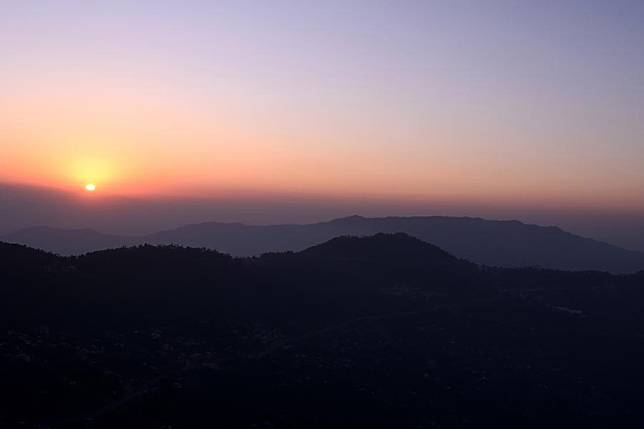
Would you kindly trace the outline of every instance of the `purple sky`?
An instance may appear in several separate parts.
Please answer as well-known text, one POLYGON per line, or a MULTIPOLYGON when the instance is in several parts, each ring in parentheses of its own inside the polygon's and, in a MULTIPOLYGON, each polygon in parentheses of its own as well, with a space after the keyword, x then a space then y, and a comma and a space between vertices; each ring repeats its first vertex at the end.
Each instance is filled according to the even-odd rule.
MULTIPOLYGON (((170 195, 192 200, 247 201, 256 219, 307 219, 350 212, 443 212, 522 217, 529 220, 550 212, 554 221, 566 214, 580 225, 596 222, 617 227, 618 219, 644 219, 644 25, 644 4, 640 1, 342 1, 316 2, 21 1, 3 5, 0 15, 0 181, 58 188, 80 194, 86 182, 97 184, 96 198, 166 198, 170 195), (278 212, 285 198, 299 201, 288 211, 278 212)), ((242 214, 231 207, 230 211, 195 214, 223 217, 242 214)))

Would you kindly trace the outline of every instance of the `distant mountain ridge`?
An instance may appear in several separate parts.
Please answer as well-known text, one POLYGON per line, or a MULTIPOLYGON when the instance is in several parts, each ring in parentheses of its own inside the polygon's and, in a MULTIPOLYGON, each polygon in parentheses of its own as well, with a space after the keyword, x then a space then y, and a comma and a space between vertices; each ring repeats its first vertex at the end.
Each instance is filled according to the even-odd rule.
POLYGON ((27 228, 0 237, 1 241, 26 245, 32 247, 52 252, 63 255, 75 255, 82 254, 94 251, 133 245, 139 242, 138 237, 131 237, 105 234, 88 228, 80 229, 67 229, 55 228, 44 226, 36 226, 27 228))
POLYGON ((429 216, 369 218, 360 216, 351 216, 320 223, 301 225, 247 225, 240 223, 209 222, 189 225, 144 236, 132 237, 105 234, 92 230, 65 230, 43 227, 31 228, 0 237, 2 241, 23 244, 65 255, 86 253, 92 251, 139 244, 173 244, 214 249, 236 256, 252 256, 269 252, 300 251, 340 236, 365 236, 380 233, 404 233, 435 245, 460 258, 484 265, 507 267, 537 266, 565 270, 595 270, 622 273, 644 270, 644 253, 628 250, 602 242, 569 233, 557 227, 532 225, 512 220, 488 220, 480 218, 429 216))

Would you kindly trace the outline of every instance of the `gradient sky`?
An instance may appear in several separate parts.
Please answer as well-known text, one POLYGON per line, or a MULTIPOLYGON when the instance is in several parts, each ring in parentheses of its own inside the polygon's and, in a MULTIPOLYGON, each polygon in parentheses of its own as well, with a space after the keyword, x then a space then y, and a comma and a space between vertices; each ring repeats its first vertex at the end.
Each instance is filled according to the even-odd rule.
POLYGON ((105 1, 22 1, 3 2, 0 20, 0 181, 48 186, 81 192, 83 184, 94 181, 103 194, 208 196, 287 193, 335 197, 370 196, 376 198, 477 202, 536 207, 583 207, 644 212, 644 1, 347 1, 105 1))

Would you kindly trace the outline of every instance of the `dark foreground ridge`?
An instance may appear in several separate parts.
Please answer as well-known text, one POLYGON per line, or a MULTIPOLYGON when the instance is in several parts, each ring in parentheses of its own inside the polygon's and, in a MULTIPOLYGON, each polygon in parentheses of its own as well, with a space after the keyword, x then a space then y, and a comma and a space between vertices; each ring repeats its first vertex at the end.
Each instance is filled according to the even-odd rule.
POLYGON ((0 244, 0 427, 62 428, 167 427, 285 428, 566 427, 643 427, 639 401, 644 375, 644 312, 644 273, 618 276, 597 272, 568 272, 538 269, 498 269, 482 267, 457 258, 435 246, 404 234, 380 234, 370 237, 341 237, 300 252, 272 253, 253 258, 236 258, 207 249, 144 246, 103 251, 79 257, 61 257, 18 245, 0 244))
POLYGON ((367 236, 379 233, 405 233, 421 240, 435 244, 458 257, 480 264, 505 267, 539 267, 569 270, 596 270, 617 273, 629 273, 644 270, 644 253, 631 251, 569 233, 558 228, 524 224, 517 221, 498 221, 476 218, 435 216, 367 218, 358 215, 325 222, 306 225, 277 225, 261 226, 211 222, 186 226, 141 237, 130 237, 109 235, 90 230, 66 230, 42 227, 29 228, 0 238, 3 241, 19 243, 65 255, 77 254, 117 247, 145 244, 167 245, 171 244, 214 249, 237 256, 254 256, 269 252, 300 251, 340 236, 367 236))

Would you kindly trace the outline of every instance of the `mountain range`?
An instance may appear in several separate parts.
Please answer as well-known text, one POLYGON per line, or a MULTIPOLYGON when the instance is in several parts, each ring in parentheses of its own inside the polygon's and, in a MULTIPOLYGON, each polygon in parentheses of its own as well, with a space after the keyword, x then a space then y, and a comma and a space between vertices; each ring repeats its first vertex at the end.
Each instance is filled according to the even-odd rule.
POLYGON ((643 427, 639 395, 644 378, 643 312, 644 274, 620 275, 598 272, 570 272, 533 268, 511 269, 480 266, 404 233, 357 237, 337 237, 298 252, 267 253, 259 257, 237 258, 209 249, 146 245, 93 252, 82 256, 63 257, 20 245, 0 243, 0 422, 1 427, 52 428, 174 427, 181 428, 320 428, 519 427, 643 427))
POLYGON ((430 216, 369 218, 358 216, 352 216, 325 222, 302 225, 247 225, 240 223, 227 223, 211 222, 189 225, 144 236, 124 236, 105 234, 89 229, 70 230, 45 227, 31 227, 0 237, 2 241, 22 244, 63 255, 76 255, 99 250, 143 244, 163 245, 168 244, 215 249, 236 256, 254 256, 268 252, 299 251, 339 236, 349 235, 364 236, 373 234, 402 232, 436 245, 457 256, 479 264, 503 267, 537 266, 547 268, 569 270, 593 270, 626 273, 644 269, 644 253, 625 249, 602 242, 572 234, 557 227, 545 227, 513 221, 488 220, 479 218, 430 216))

